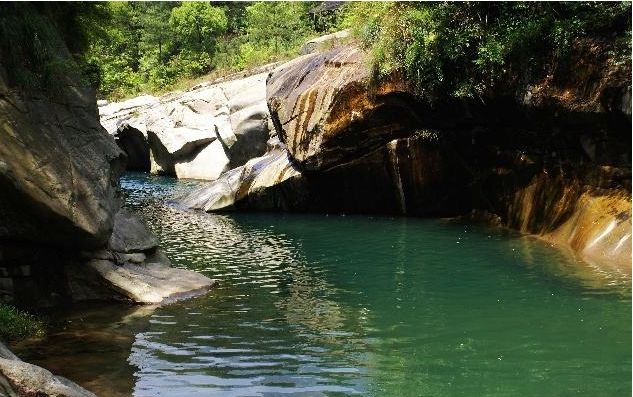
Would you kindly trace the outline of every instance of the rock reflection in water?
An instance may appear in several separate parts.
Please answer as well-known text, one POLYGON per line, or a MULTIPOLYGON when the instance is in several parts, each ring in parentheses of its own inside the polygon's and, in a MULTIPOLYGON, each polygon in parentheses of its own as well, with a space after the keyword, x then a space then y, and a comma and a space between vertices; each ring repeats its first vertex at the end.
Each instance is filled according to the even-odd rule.
POLYGON ((50 312, 47 316, 51 318, 52 328, 44 338, 25 341, 14 347, 15 352, 24 360, 46 368, 52 372, 69 378, 101 397, 127 397, 131 395, 136 379, 134 375, 136 368, 127 362, 135 335, 149 326, 149 317, 156 306, 100 305, 91 305, 83 304, 63 313, 50 312))
POLYGON ((174 191, 193 185, 164 178, 129 175, 122 180, 129 204, 145 216, 175 265, 197 270, 222 281, 212 294, 159 308, 129 326, 120 312, 117 317, 85 316, 85 322, 72 322, 75 332, 58 332, 60 338, 25 348, 35 363, 45 365, 103 395, 117 397, 132 393, 135 397, 216 396, 355 396, 454 396, 631 395, 631 277, 610 272, 602 274, 538 240, 466 224, 406 218, 265 214, 208 214, 181 210, 164 203, 174 191))
POLYGON ((181 395, 193 396, 272 395, 279 393, 306 393, 310 395, 355 394, 364 390, 358 379, 359 363, 354 361, 353 349, 349 345, 352 334, 350 325, 358 321, 359 311, 328 297, 337 293, 337 288, 319 275, 319 268, 307 266, 300 243, 288 239, 273 226, 256 228, 245 226, 226 216, 184 212, 172 207, 157 206, 145 215, 161 236, 167 253, 175 264, 209 273, 223 281, 213 294, 162 308, 152 316, 150 329, 136 336, 129 361, 139 368, 134 396, 181 395))

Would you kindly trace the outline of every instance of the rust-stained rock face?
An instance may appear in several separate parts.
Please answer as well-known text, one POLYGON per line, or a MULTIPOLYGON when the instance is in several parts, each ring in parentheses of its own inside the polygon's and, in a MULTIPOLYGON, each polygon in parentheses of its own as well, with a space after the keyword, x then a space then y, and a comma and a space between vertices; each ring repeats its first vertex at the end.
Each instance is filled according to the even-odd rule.
POLYGON ((431 143, 421 136, 391 140, 368 154, 320 172, 302 172, 294 165, 283 144, 274 145, 264 156, 253 159, 243 166, 226 173, 218 180, 195 190, 179 200, 179 204, 189 208, 213 211, 236 209, 358 213, 375 213, 408 215, 447 216, 459 214, 468 208, 470 195, 462 166, 454 160, 452 151, 438 143, 431 143))
POLYGON ((367 89, 370 76, 366 53, 354 46, 343 46, 323 53, 307 55, 283 65, 271 73, 267 83, 267 99, 272 118, 280 138, 299 167, 308 171, 324 170, 366 154, 395 138, 403 136, 416 124, 410 98, 405 85, 395 80, 381 83, 371 91, 367 89))
POLYGON ((567 181, 558 176, 551 176, 546 173, 540 173, 526 186, 517 190, 507 208, 507 226, 525 233, 535 234, 546 240, 563 247, 568 247, 586 261, 631 274, 631 194, 623 189, 609 189, 593 188, 573 180, 567 181))
POLYGON ((395 76, 370 88, 369 66, 365 54, 351 44, 317 54, 305 55, 281 66, 272 72, 267 82, 267 99, 273 123, 282 145, 260 158, 250 161, 251 168, 237 168, 227 173, 216 182, 193 193, 182 202, 187 206, 208 211, 238 209, 391 214, 422 216, 451 216, 484 213, 491 214, 503 225, 570 248, 586 261, 630 271, 631 208, 630 135, 630 117, 619 105, 631 100, 624 98, 611 106, 575 106, 586 96, 594 103, 612 91, 619 95, 630 91, 630 82, 610 80, 585 93, 578 91, 578 103, 557 102, 555 91, 539 91, 541 96, 528 103, 513 97, 498 97, 488 102, 445 100, 432 105, 416 100, 395 76), (283 178, 283 170, 293 170, 292 178, 283 178))

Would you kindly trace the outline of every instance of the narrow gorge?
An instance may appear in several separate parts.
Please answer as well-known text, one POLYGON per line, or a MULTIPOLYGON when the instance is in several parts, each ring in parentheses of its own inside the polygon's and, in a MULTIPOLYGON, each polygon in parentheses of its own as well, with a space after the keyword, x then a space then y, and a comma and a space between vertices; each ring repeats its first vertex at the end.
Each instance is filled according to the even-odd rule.
MULTIPOLYGON (((526 395, 630 395, 632 202, 631 189, 631 62, 615 61, 616 41, 578 36, 564 58, 547 58, 549 74, 539 74, 533 59, 520 66, 525 75, 511 74, 477 95, 439 94, 411 79, 406 57, 399 68, 386 68, 384 54, 363 42, 353 26, 309 39, 290 57, 271 57, 259 65, 196 82, 185 89, 108 101, 86 77, 90 62, 84 64, 50 9, 6 4, 0 10, 15 18, 0 19, 0 33, 30 34, 29 18, 39 18, 51 27, 52 59, 41 58, 35 47, 0 43, 0 292, 1 304, 38 314, 48 322, 47 334, 0 342, 0 396, 113 397, 299 395, 526 395), (68 65, 49 82, 45 63, 68 65)), ((314 25, 343 5, 323 2, 306 13, 314 25)), ((437 5, 428 5, 439 19, 444 6, 475 15, 468 4, 437 5)), ((417 7, 394 4, 393 13, 415 20, 417 7)), ((428 33, 422 42, 430 49, 437 37, 428 33)), ((416 31, 411 31, 402 45, 413 46, 416 31)), ((169 24, 176 24, 178 12, 172 11, 169 24)))

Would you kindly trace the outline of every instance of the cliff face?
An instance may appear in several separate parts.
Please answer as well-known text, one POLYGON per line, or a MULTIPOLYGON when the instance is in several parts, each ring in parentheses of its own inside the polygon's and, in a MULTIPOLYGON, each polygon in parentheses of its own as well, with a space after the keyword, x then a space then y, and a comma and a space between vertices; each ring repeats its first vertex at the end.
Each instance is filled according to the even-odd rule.
POLYGON ((94 94, 89 88, 78 85, 72 80, 65 81, 66 89, 55 94, 55 98, 49 98, 41 94, 24 92, 10 87, 4 68, 0 64, 0 121, 2 128, 2 138, 0 142, 0 183, 3 193, 0 199, 0 239, 20 239, 45 244, 60 244, 65 246, 96 247, 106 242, 112 229, 112 218, 120 207, 118 188, 118 179, 124 168, 125 155, 104 132, 98 121, 94 94))
POLYGON ((268 104, 279 142, 269 154, 274 161, 261 161, 246 172, 229 172, 207 188, 193 193, 184 201, 189 206, 206 210, 243 209, 376 213, 430 216, 455 216, 482 213, 495 216, 501 224, 570 247, 586 259, 603 264, 614 263, 625 270, 630 267, 631 209, 630 177, 631 139, 630 98, 630 77, 609 65, 606 58, 594 57, 595 65, 582 67, 576 74, 516 90, 524 93, 515 97, 498 96, 487 103, 451 100, 430 104, 419 100, 409 92, 406 84, 396 76, 370 87, 366 54, 352 46, 344 46, 323 53, 306 55, 281 66, 270 74, 267 83, 268 104), (250 182, 255 179, 260 181, 255 190, 250 182))
MULTIPOLYGON (((16 80, 15 69, 10 74, 7 68, 28 68, 27 60, 21 65, 7 60, 6 47, 0 45, 0 192, 0 298, 25 306, 46 306, 72 301, 98 299, 157 303, 185 292, 206 290, 212 285, 212 280, 195 273, 171 268, 169 261, 159 250, 158 241, 136 215, 121 209, 119 178, 125 167, 126 156, 100 124, 94 92, 72 68, 56 75, 55 87, 27 86, 16 80)), ((28 18, 39 18, 48 25, 55 26, 44 12, 40 13, 36 7, 8 5, 11 21, 25 35, 34 34, 28 18)), ((47 51, 55 52, 56 62, 69 65, 74 65, 70 54, 59 38, 52 35, 47 51)))

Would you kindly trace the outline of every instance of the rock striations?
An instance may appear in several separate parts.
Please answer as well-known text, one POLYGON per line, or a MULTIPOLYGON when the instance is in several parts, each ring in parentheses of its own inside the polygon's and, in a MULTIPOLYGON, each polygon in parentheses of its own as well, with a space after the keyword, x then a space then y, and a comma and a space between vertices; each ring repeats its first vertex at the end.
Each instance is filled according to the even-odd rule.
MULTIPOLYGON (((502 225, 536 235, 572 250, 588 261, 630 273, 631 250, 630 111, 622 106, 601 106, 600 103, 630 103, 630 81, 610 80, 614 73, 606 73, 593 88, 582 92, 590 101, 578 98, 570 102, 588 104, 585 108, 573 107, 542 97, 530 103, 503 96, 487 104, 447 99, 431 104, 416 97, 396 74, 378 83, 371 81, 366 53, 350 44, 323 52, 305 55, 280 66, 269 74, 266 87, 267 101, 275 131, 267 153, 225 173, 215 182, 197 189, 178 201, 186 207, 208 211, 219 211, 232 209, 380 213, 431 216, 495 215, 502 225), (610 101, 602 101, 608 90, 610 101)), ((556 93, 561 90, 553 86, 549 91, 556 93)))
MULTIPOLYGON (((79 76, 70 73, 63 76, 55 93, 24 89, 13 81, 0 63, 0 225, 0 296, 19 305, 48 306, 65 302, 92 299, 122 299, 142 303, 159 303, 165 298, 210 288, 213 281, 201 275, 171 268, 168 260, 159 250, 158 241, 136 215, 121 208, 122 203, 118 180, 125 167, 126 155, 99 123, 94 90, 81 83, 79 76)), ((148 98, 140 98, 135 103, 148 104, 148 98)))

